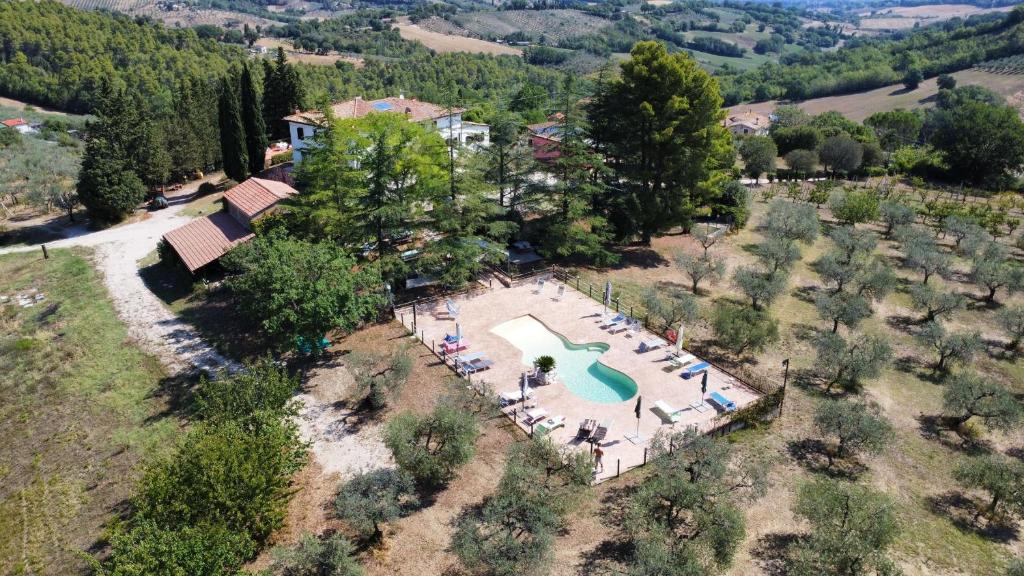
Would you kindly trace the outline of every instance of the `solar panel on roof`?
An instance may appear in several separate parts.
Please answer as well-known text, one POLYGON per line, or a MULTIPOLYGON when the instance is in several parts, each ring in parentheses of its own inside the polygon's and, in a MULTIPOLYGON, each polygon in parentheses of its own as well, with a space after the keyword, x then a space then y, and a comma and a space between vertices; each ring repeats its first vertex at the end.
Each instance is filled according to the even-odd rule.
POLYGON ((389 111, 393 109, 392 104, 385 102, 379 102, 372 105, 375 110, 382 111, 389 111))

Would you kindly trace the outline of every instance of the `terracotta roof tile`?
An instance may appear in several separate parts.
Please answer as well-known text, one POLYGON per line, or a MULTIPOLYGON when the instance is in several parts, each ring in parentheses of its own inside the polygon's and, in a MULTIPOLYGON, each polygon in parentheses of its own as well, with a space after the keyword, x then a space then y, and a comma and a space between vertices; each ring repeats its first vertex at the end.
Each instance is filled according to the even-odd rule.
POLYGON ((240 224, 225 210, 193 221, 186 225, 167 233, 164 238, 174 249, 188 268, 192 272, 218 259, 235 246, 254 237, 254 234, 240 224))
MULTIPOLYGON (((411 121, 417 122, 442 117, 448 114, 448 109, 442 106, 409 98, 389 97, 376 100, 364 100, 360 98, 333 104, 332 111, 335 117, 339 119, 349 119, 360 118, 372 113, 396 112, 406 114, 411 121)), ((318 123, 322 118, 322 114, 318 111, 299 112, 286 117, 283 120, 312 125, 318 123)), ((454 108, 451 113, 458 114, 464 112, 463 108, 454 108)))
POLYGON ((226 191, 224 196, 225 200, 234 206, 250 220, 267 209, 297 192, 293 187, 281 182, 256 178, 251 178, 226 191))

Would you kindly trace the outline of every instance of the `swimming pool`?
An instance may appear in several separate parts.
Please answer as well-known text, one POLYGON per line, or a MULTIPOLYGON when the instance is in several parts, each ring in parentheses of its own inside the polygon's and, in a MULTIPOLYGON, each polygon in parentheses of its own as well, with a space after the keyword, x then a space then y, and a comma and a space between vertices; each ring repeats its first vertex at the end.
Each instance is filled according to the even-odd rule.
POLYGON ((614 403, 626 401, 636 395, 638 388, 636 382, 626 375, 599 362, 597 358, 610 348, 606 343, 573 344, 532 316, 527 315, 503 323, 493 328, 491 332, 506 339, 523 352, 522 364, 532 367, 534 359, 542 355, 549 355, 555 359, 557 380, 567 386, 571 392, 584 399, 598 403, 614 403))

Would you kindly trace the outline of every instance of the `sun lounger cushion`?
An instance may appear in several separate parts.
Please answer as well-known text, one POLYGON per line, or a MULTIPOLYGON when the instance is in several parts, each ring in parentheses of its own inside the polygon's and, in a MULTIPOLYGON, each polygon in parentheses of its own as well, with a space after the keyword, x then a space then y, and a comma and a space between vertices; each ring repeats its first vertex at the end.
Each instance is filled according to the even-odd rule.
POLYGON ((684 370, 682 374, 682 378, 688 379, 700 373, 705 371, 710 368, 710 364, 706 362, 701 362, 691 366, 684 370))
POLYGON ((674 423, 679 421, 681 417, 678 415, 679 410, 675 409, 662 400, 659 400, 655 402, 652 410, 664 421, 674 423))
POLYGON ((463 364, 462 367, 463 372, 468 373, 474 373, 488 369, 495 364, 493 361, 488 359, 482 359, 463 364))
POLYGON ((710 394, 710 399, 720 406, 726 411, 735 411, 736 407, 735 403, 725 397, 719 392, 715 391, 710 394))
MULTIPOLYGON (((515 403, 524 400, 522 393, 518 390, 513 391, 508 391, 500 393, 499 396, 500 400, 504 403, 515 403)), ((531 399, 535 396, 535 392, 533 390, 529 390, 526 395, 526 399, 531 399)))
POLYGON ((449 343, 442 344, 442 350, 447 353, 452 353, 460 350, 464 350, 468 347, 469 343, 467 339, 462 339, 461 341, 449 343))
POLYGON ((601 325, 607 327, 613 326, 623 322, 626 320, 626 315, 619 313, 614 316, 610 317, 606 316, 602 321, 601 325))

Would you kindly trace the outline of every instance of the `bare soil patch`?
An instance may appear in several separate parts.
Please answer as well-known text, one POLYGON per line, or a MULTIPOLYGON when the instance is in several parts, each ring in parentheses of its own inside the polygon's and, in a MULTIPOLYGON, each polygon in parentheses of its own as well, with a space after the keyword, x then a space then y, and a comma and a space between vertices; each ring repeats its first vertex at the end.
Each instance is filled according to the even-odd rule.
POLYGON ((428 48, 442 53, 455 52, 465 52, 503 55, 521 55, 523 50, 511 46, 463 36, 451 35, 426 29, 414 24, 405 23, 397 26, 403 39, 420 42, 428 48))

